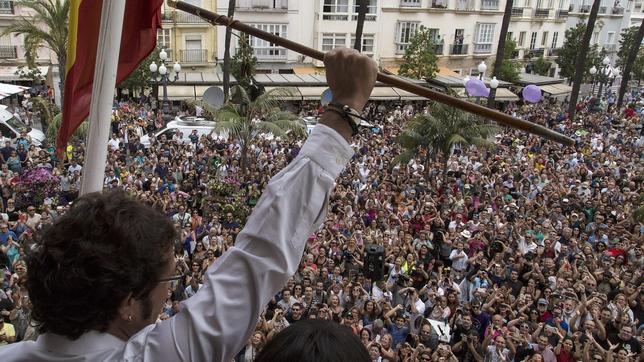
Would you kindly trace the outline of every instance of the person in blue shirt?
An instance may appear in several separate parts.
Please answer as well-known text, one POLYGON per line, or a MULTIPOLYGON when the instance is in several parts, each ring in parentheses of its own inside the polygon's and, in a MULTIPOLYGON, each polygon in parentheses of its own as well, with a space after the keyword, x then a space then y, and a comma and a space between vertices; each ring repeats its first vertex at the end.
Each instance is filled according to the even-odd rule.
POLYGON ((8 224, 7 224, 3 222, 0 226, 0 245, 5 246, 7 246, 9 238, 12 238, 12 240, 17 241, 18 239, 15 233, 9 229, 8 228, 8 224))
POLYGON ((398 305, 385 314, 385 323, 387 328, 392 336, 392 348, 395 349, 398 344, 405 341, 409 333, 410 329, 408 324, 403 313, 403 307, 400 305, 398 305), (391 317, 395 315, 394 321, 392 324, 391 317))

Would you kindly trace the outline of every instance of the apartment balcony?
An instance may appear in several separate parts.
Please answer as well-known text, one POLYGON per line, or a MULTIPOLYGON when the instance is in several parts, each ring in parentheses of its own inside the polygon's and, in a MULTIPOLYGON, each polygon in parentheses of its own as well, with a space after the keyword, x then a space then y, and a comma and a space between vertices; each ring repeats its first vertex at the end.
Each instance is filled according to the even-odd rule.
POLYGON ((252 50, 257 59, 261 61, 287 61, 287 53, 286 49, 282 48, 272 47, 274 48, 256 48, 252 50))
POLYGON ((481 0, 481 10, 499 10, 499 0, 481 0))
POLYGON ((581 6, 580 7, 579 12, 582 13, 589 13, 591 8, 591 5, 583 5, 581 6))
POLYGON ((0 59, 16 59, 17 57, 17 46, 0 46, 0 59))
POLYGON ((513 7, 511 11, 511 17, 523 17, 524 9, 519 7, 513 7))
POLYGON ((569 11, 567 10, 558 10, 556 14, 556 18, 559 19, 567 18, 569 14, 569 11))
POLYGON ((457 0, 454 5, 454 10, 459 11, 474 11, 475 9, 475 5, 474 0, 457 0))
POLYGON ((421 5, 421 1, 419 0, 401 0, 400 2, 400 6, 403 7, 420 7, 421 5))
POLYGON ((8 15, 15 14, 14 1, 9 1, 3 0, 1 1, 0 2, 0 15, 8 15))
POLYGON ((622 7, 613 7, 612 10, 612 14, 615 15, 619 15, 624 14, 624 8, 622 7))
POLYGON ((208 59, 207 60, 207 55, 208 51, 205 49, 192 49, 188 50, 180 50, 180 62, 185 63, 207 63, 208 59))
POLYGON ((349 14, 347 13, 323 13, 323 20, 340 21, 345 21, 349 19, 349 14))
POLYGON ((492 52, 492 44, 482 44, 474 43, 473 46, 473 53, 476 54, 491 54, 492 52))
POLYGON ((468 44, 451 44, 449 47, 449 55, 467 55, 468 53, 468 44))
POLYGON ((443 54, 444 48, 444 44, 435 44, 434 47, 434 53, 438 56, 442 56, 443 54))
POLYGON ((605 6, 600 6, 599 9, 598 14, 606 14, 607 12, 607 7, 605 6))
POLYGON ((544 51, 544 56, 549 57, 554 57, 558 56, 560 49, 561 48, 546 48, 544 51))
POLYGON ((207 21, 195 15, 183 12, 184 11, 177 11, 173 13, 174 21, 178 24, 207 24, 207 21))
POLYGON ((273 11, 280 11, 278 10, 287 11, 288 9, 288 0, 237 0, 235 8, 237 9, 250 10, 256 9, 257 11, 265 9, 269 9, 273 11))
POLYGON ((433 0, 431 4, 431 8, 440 9, 445 9, 448 7, 448 3, 447 0, 433 0))
POLYGON ((537 8, 536 10, 535 8, 534 17, 537 18, 548 18, 550 13, 550 9, 544 8, 537 8))
POLYGON ((536 49, 531 49, 526 52, 525 54, 525 58, 537 58, 543 56, 544 56, 545 50, 544 48, 534 48, 536 49))
POLYGON ((618 48, 617 49, 618 45, 616 44, 605 44, 604 46, 603 44, 603 49, 608 52, 616 52, 618 48))

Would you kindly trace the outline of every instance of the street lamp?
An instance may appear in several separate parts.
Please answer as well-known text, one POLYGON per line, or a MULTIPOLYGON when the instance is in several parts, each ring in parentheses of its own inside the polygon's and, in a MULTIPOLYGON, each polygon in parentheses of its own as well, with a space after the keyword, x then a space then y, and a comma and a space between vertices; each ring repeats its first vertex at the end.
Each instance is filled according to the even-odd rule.
MULTIPOLYGON (((610 64, 610 59, 607 55, 602 61, 603 66, 599 69, 597 73, 599 76, 599 89, 597 95, 599 97, 601 97, 604 84, 606 84, 607 87, 612 84, 612 82, 615 76, 615 69, 610 64)), ((592 67, 591 70, 592 72, 592 67)))
POLYGON ((172 67, 172 71, 174 71, 174 77, 171 77, 170 72, 166 66, 166 62, 168 59, 168 55, 164 48, 159 54, 160 61, 158 66, 154 61, 150 64, 149 69, 153 76, 151 76, 153 85, 163 85, 163 99, 162 110, 164 119, 169 118, 168 111, 169 113, 169 104, 167 94, 167 84, 175 82, 179 79, 179 74, 181 70, 180 64, 176 60, 172 67))
POLYGON ((592 78, 592 85, 591 94, 594 94, 595 82, 595 74, 597 73, 597 69, 594 65, 590 68, 589 73, 591 74, 592 78))
POLYGON ((487 68, 487 66, 484 61, 481 61, 477 68, 479 73, 479 79, 482 80, 483 80, 484 74, 486 72, 487 68))
POLYGON ((498 89, 499 83, 499 82, 496 76, 494 76, 490 82, 491 93, 491 97, 489 102, 488 107, 494 108, 494 98, 497 87, 498 89))

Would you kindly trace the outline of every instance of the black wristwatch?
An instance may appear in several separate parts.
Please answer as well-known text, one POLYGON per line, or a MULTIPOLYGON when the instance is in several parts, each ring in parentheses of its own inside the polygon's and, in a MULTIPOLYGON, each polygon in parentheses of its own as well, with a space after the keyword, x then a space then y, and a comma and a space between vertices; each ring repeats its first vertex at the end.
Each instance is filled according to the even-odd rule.
POLYGON ((360 124, 361 120, 365 120, 365 118, 361 116, 359 112, 347 105, 340 104, 340 103, 333 102, 324 107, 325 111, 331 111, 337 113, 348 122, 351 127, 352 131, 352 135, 355 136, 358 132, 358 127, 360 124))

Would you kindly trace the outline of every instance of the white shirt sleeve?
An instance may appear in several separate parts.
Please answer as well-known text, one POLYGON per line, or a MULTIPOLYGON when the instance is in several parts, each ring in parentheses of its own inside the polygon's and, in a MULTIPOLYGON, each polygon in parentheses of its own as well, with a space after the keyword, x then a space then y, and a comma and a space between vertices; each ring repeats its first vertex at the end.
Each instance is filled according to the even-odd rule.
POLYGON ((323 125, 318 125, 311 134, 296 159, 279 173, 272 178, 243 229, 238 236, 236 244, 212 265, 205 275, 204 285, 195 296, 184 302, 182 311, 172 318, 143 330, 129 340, 123 357, 147 361, 196 360, 230 361, 246 343, 258 320, 260 311, 296 271, 308 237, 325 219, 329 195, 335 181, 353 153, 348 143, 335 131, 323 125))

